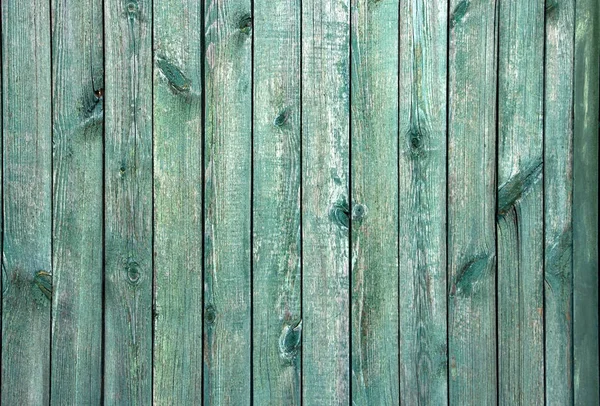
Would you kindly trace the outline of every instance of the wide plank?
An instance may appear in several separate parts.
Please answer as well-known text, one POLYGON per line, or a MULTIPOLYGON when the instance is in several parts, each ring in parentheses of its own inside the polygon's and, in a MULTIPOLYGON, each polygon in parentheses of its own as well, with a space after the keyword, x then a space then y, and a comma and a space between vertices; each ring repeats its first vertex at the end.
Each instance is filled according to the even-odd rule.
POLYGON ((573 357, 574 405, 600 405, 599 358, 598 301, 598 172, 599 110, 600 90, 598 85, 600 78, 600 6, 597 0, 576 0, 575 17, 574 83, 573 195, 572 223, 573 229, 573 357))
POLYGON ((51 403, 56 405, 73 404, 100 404, 102 394, 103 274, 103 103, 104 84, 103 65, 103 19, 102 2, 98 0, 58 0, 52 2, 53 148, 53 279, 51 403))
POLYGON ((398 309, 398 151, 398 0, 387 0, 376 3, 370 0, 351 0, 351 43, 351 150, 351 198, 349 212, 351 219, 351 299, 352 313, 351 349, 352 404, 357 405, 393 405, 399 403, 398 309))
POLYGON ((500 404, 535 405, 544 404, 544 325, 543 274, 544 254, 543 219, 543 146, 544 54, 544 0, 527 1, 507 0, 499 3, 498 107, 498 196, 497 205, 498 267, 498 387, 500 404))
POLYGON ((203 95, 202 68, 203 64, 202 31, 202 2, 187 0, 164 0, 154 2, 153 18, 154 52, 153 132, 154 142, 154 301, 153 405, 200 405, 202 401, 202 325, 203 321, 202 302, 203 289, 202 206, 202 144, 203 140, 202 101, 203 95))
POLYGON ((152 404, 152 295, 153 273, 152 246, 152 67, 152 2, 148 0, 104 0, 105 24, 105 196, 105 262, 104 403, 109 404, 152 404))
POLYGON ((303 322, 302 359, 303 403, 307 405, 347 405, 350 401, 350 286, 349 230, 351 223, 349 184, 350 169, 349 165, 350 57, 350 0, 307 0, 302 2, 302 217, 302 314, 303 322))
POLYGON ((253 20, 250 0, 207 0, 205 4, 205 109, 205 191, 204 254, 205 272, 204 339, 204 403, 210 405, 241 405, 250 403, 251 395, 251 198, 252 134, 252 54, 253 20))
POLYGON ((48 1, 34 1, 2 0, 2 129, 3 179, 2 312, 2 343, 0 401, 3 405, 40 405, 49 403, 50 391, 50 354, 52 279, 51 246, 52 168, 52 149, 50 11, 48 1))
POLYGON ((446 404, 448 395, 447 355, 446 208, 446 172, 447 138, 446 127, 448 2, 444 0, 400 0, 400 113, 399 117, 400 229, 400 375, 402 404, 446 404))
POLYGON ((493 405, 497 402, 496 373, 496 247, 495 234, 496 184, 496 81, 497 1, 451 0, 449 9, 448 106, 448 297, 449 404, 493 405))
POLYGON ((267 0, 254 0, 254 30, 253 159, 253 348, 253 398, 256 405, 300 405, 301 377, 300 365, 302 325, 301 321, 300 234, 300 14, 300 0, 271 1, 267 0))
POLYGON ((545 351, 545 377, 546 399, 548 405, 562 405, 573 404, 573 327, 572 290, 573 286, 572 247, 573 133, 573 96, 574 12, 574 1, 566 1, 546 3, 544 130, 544 224, 545 244, 544 281, 545 351))

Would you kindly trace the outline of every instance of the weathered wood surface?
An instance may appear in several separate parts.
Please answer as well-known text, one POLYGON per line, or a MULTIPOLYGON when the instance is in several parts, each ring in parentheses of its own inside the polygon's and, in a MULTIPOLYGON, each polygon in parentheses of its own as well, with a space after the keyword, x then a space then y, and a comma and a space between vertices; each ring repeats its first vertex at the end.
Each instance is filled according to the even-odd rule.
POLYGON ((356 405, 398 405, 399 395, 398 321, 398 277, 398 138, 398 1, 387 1, 377 4, 367 0, 352 0, 351 27, 351 150, 351 202, 349 208, 351 231, 351 302, 352 310, 351 355, 352 403, 356 405))
POLYGON ((104 364, 104 402, 108 404, 150 404, 152 400, 152 286, 153 282, 152 235, 152 167, 152 2, 148 0, 130 1, 104 0, 105 42, 105 140, 104 167, 105 189, 105 221, 104 364))
POLYGON ((302 232, 302 391, 304 403, 308 405, 347 405, 350 401, 350 277, 349 229, 351 225, 349 178, 350 174, 349 138, 350 86, 350 4, 348 0, 308 0, 302 2, 302 232))
POLYGON ((102 395, 103 273, 103 96, 104 92, 102 2, 97 0, 81 1, 61 0, 52 2, 52 49, 53 175, 53 216, 52 329, 51 376, 60 378, 51 381, 51 403, 56 405, 73 404, 99 404, 102 395))
POLYGON ((573 101, 574 1, 562 1, 559 5, 546 4, 545 69, 544 129, 544 166, 543 170, 544 198, 545 261, 544 266, 545 366, 546 404, 551 405, 573 404, 573 337, 572 280, 573 276, 572 259, 572 233, 573 101))
POLYGON ((599 107, 600 91, 598 84, 600 80, 600 4, 595 0, 576 0, 575 19, 574 111, 573 170, 573 211, 572 215, 573 233, 573 359, 574 401, 576 405, 587 405, 600 404, 598 321, 598 175, 599 107))
POLYGON ((448 306, 449 404, 495 404, 497 400, 496 351, 496 242, 495 237, 496 205, 496 90, 497 2, 451 0, 450 5, 449 25, 448 88, 448 251, 448 306))
POLYGON ((202 401, 202 350, 203 307, 202 190, 202 145, 203 141, 202 100, 203 96, 202 67, 202 2, 187 0, 167 0, 154 3, 153 22, 154 47, 153 118, 154 170, 154 313, 153 405, 199 405, 202 401))
POLYGON ((302 332, 301 316, 300 233, 300 202, 301 160, 300 71, 300 0, 273 1, 269 0, 255 0, 254 4, 253 115, 253 241, 253 389, 254 404, 271 405, 301 405, 301 354, 300 347, 302 332))
POLYGON ((544 1, 536 0, 525 3, 518 1, 499 1, 498 114, 498 169, 497 220, 498 274, 497 278, 498 322, 498 403, 533 405, 544 404, 544 375, 536 371, 544 371, 543 299, 543 135, 544 1))
POLYGON ((48 1, 23 2, 16 0, 2 1, 2 124, 3 184, 2 309, 2 338, 0 401, 3 405, 32 404, 48 404, 50 393, 50 341, 52 282, 51 210, 52 206, 52 143, 50 31, 50 10, 48 1))
POLYGON ((252 48, 253 26, 251 0, 207 0, 205 4, 205 101, 206 105, 205 140, 205 219, 204 252, 205 272, 204 343, 204 403, 212 405, 234 405, 249 404, 251 395, 251 232, 252 72, 252 48))
POLYGON ((594 405, 600 403, 598 320, 598 163, 600 71, 600 4, 595 0, 275 0, 57 0, 27 3, 8 0, 1 2, 0 100, 2 233, 0 403, 9 405, 116 404, 298 405, 497 404, 594 405))
POLYGON ((402 404, 446 404, 448 397, 447 366, 446 225, 446 145, 447 47, 448 2, 444 0, 427 1, 400 1, 400 70, 399 161, 400 279, 400 391, 402 404))

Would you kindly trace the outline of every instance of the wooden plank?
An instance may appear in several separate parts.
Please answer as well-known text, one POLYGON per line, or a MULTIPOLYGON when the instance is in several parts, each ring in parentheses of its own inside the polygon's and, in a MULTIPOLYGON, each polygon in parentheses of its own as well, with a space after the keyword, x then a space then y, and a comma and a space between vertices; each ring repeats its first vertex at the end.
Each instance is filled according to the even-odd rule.
POLYGON ((153 401, 155 405, 202 404, 202 312, 203 270, 202 229, 202 96, 202 66, 203 62, 202 45, 202 3, 190 0, 154 1, 154 101, 153 108, 154 130, 154 254, 155 306, 153 401))
POLYGON ((451 404, 495 404, 497 400, 496 383, 496 332, 495 271, 496 267, 495 220, 496 195, 495 184, 496 67, 497 1, 477 2, 465 0, 452 0, 450 4, 449 33, 448 164, 448 305, 449 399, 451 404))
POLYGON ((204 401, 211 405, 240 405, 249 403, 251 396, 251 250, 251 219, 252 80, 252 16, 250 0, 208 0, 205 4, 206 57, 205 64, 206 105, 205 166, 205 260, 204 393, 204 401))
POLYGON ((597 0, 576 0, 574 88, 573 195, 573 310, 574 401, 576 405, 589 405, 600 404, 598 323, 598 157, 599 89, 600 21, 600 6, 597 0))
POLYGON ((105 0, 105 67, 106 71, 105 120, 105 322, 104 401, 108 404, 150 404, 152 400, 152 183, 152 9, 151 0, 132 0, 128 2, 117 0, 105 0))
POLYGON ((301 388, 300 347, 302 328, 301 320, 300 237, 300 11, 300 0, 276 1, 254 0, 254 99, 253 120, 254 124, 253 165, 253 310, 253 395, 255 405, 300 405, 301 388))
POLYGON ((103 49, 102 3, 98 0, 77 1, 60 0, 52 2, 53 142, 53 266, 52 361, 51 403, 56 405, 71 404, 99 404, 101 400, 102 367, 103 225, 103 49))
POLYGON ((52 120, 51 113, 50 17, 49 2, 36 0, 29 2, 8 0, 2 2, 3 134, 3 233, 2 340, 1 385, 1 403, 6 405, 21 404, 48 404, 50 392, 50 335, 52 284, 51 243, 52 120))
POLYGON ((350 215, 349 188, 349 159, 350 5, 348 0, 308 0, 302 2, 302 191, 302 304, 304 337, 302 343, 303 404, 313 405, 350 404, 350 345, 349 237, 350 215))
POLYGON ((425 1, 402 1, 400 7, 400 114, 399 118, 400 228, 400 306, 401 404, 446 404, 448 400, 447 363, 446 199, 446 159, 447 149, 446 126, 447 44, 448 4, 445 0, 425 1))
POLYGON ((542 177, 543 147, 544 1, 540 0, 525 3, 517 0, 499 2, 498 116, 498 215, 497 224, 498 246, 498 320, 499 404, 544 404, 543 245, 543 184, 542 177))
POLYGON ((554 405, 573 404, 572 347, 572 315, 572 220, 573 108, 574 1, 561 1, 560 8, 558 3, 546 3, 545 68, 544 141, 544 192, 545 276, 544 295, 546 380, 545 384, 547 404, 554 405))
POLYGON ((358 405, 390 405, 399 403, 398 311, 398 119, 398 0, 377 3, 367 0, 352 0, 351 44, 352 48, 351 124, 352 174, 350 214, 352 221, 351 245, 352 253, 352 302, 352 352, 351 356, 352 374, 352 403, 358 405))

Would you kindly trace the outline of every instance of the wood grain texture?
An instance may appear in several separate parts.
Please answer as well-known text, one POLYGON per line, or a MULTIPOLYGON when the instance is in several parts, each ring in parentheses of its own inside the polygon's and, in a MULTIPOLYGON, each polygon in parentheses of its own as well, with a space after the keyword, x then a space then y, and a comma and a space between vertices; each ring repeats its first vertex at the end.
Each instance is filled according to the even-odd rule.
POLYGON ((106 404, 150 404, 152 400, 152 204, 152 60, 152 5, 149 0, 129 1, 105 0, 105 117, 105 323, 104 400, 106 404))
POLYGON ((591 405, 600 404, 598 323, 598 166, 599 117, 600 43, 600 6, 596 0, 576 0, 574 85, 573 198, 573 313, 574 399, 575 405, 591 405))
POLYGON ((302 53, 302 112, 303 116, 302 153, 302 261, 303 363, 303 402, 308 405, 344 405, 350 402, 350 342, 349 241, 350 211, 349 194, 349 159, 350 5, 348 0, 310 0, 302 2, 302 53))
POLYGON ((498 321, 499 403, 533 405, 544 404, 544 381, 543 260, 543 148, 544 1, 538 0, 526 3, 509 0, 500 2, 499 12, 498 109, 498 215, 497 224, 498 246, 498 321))
POLYGON ((153 403, 157 405, 189 405, 202 403, 202 368, 203 362, 202 331, 203 258, 202 239, 202 159, 203 143, 202 100, 203 94, 202 71, 202 6, 201 2, 186 0, 154 1, 153 17, 154 47, 154 98, 153 102, 154 170, 154 254, 155 308, 154 312, 153 403))
POLYGON ((252 76, 252 47, 253 25, 250 0, 208 0, 205 4, 206 55, 205 60, 206 111, 205 160, 205 255, 204 402, 209 405, 235 405, 248 404, 251 396, 251 322, 251 222, 252 76))
POLYGON ((254 95, 253 124, 254 128, 253 161, 253 325, 253 389, 254 403, 264 405, 300 405, 301 377, 300 367, 302 326, 301 321, 300 228, 300 35, 300 0, 273 1, 254 0, 254 95))
POLYGON ((53 264, 52 361, 51 403, 56 405, 73 404, 100 404, 102 392, 102 376, 103 248, 103 87, 103 31, 102 2, 97 0, 78 1, 62 0, 52 2, 53 142, 53 264))
POLYGON ((50 386, 50 330, 52 287, 51 234, 52 128, 51 105, 50 17, 49 2, 36 0, 29 2, 8 0, 2 2, 2 41, 3 189, 2 326, 1 403, 6 405, 27 404, 49 404, 50 386))
POLYGON ((400 361, 401 404, 446 404, 448 392, 447 371, 446 222, 446 164, 447 144, 446 125, 447 45, 448 1, 402 1, 400 5, 400 113, 399 117, 400 229, 400 361))
POLYGON ((454 0, 450 2, 449 30, 449 70, 448 164, 448 340, 449 362, 449 400, 451 404, 495 404, 497 399, 496 384, 496 331, 495 272, 496 268, 495 235, 496 188, 495 181, 496 72, 497 2, 454 0))
POLYGON ((398 0, 388 0, 377 3, 367 0, 351 0, 351 39, 352 53, 351 122, 352 174, 350 214, 352 227, 351 241, 352 273, 351 277, 352 337, 352 403, 356 405, 391 405, 399 403, 398 309, 398 138, 398 0))
POLYGON ((573 343, 572 272, 572 214, 573 118, 573 63, 574 41, 574 1, 562 1, 559 8, 558 3, 546 3, 545 64, 544 135, 544 179, 545 281, 544 287, 545 343, 545 372, 546 404, 551 405, 573 404, 572 347, 573 343))

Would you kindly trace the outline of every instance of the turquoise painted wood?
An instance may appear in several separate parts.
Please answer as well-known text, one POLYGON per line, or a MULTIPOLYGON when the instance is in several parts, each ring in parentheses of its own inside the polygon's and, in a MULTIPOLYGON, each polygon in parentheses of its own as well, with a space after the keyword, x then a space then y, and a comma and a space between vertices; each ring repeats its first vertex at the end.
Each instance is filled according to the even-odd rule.
POLYGON ((600 403, 598 280, 598 155, 600 103, 600 4, 595 0, 252 0, 62 0, 23 2, 8 0, 0 2, 0 178, 2 274, 0 281, 0 405, 8 405, 458 405, 596 405, 600 403))

